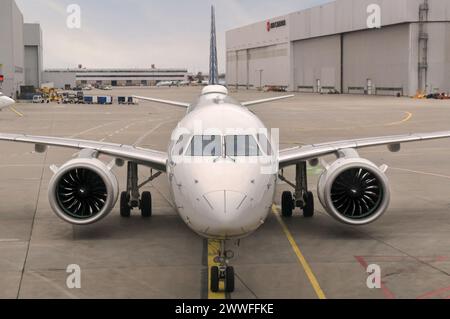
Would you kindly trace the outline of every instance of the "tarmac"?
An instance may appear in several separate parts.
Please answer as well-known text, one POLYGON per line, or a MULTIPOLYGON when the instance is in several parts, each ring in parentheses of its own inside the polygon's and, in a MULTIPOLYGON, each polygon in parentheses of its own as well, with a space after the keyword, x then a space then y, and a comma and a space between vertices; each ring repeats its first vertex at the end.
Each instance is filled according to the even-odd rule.
MULTIPOLYGON (((290 189, 286 184, 280 182, 273 214, 257 233, 241 241, 232 264, 236 270, 236 291, 230 295, 210 293, 208 289, 208 271, 212 243, 191 232, 178 216, 170 199, 167 178, 163 175, 145 188, 153 193, 153 218, 144 221, 137 210, 130 219, 121 219, 117 206, 107 218, 91 226, 78 227, 67 224, 55 216, 48 203, 47 190, 52 173, 49 167, 54 164, 58 166, 75 156, 73 150, 50 148, 45 154, 35 154, 33 146, 0 142, 0 298, 161 298, 178 299, 195 298, 267 299, 290 298, 310 299, 325 298, 413 299, 450 298, 450 140, 405 144, 400 153, 389 153, 384 146, 365 150, 359 153, 378 165, 387 164, 392 191, 391 207, 377 223, 362 227, 351 227, 340 224, 326 214, 317 199, 315 218, 305 220, 297 209, 292 219, 281 219, 278 213, 282 191, 290 189), (373 264, 381 266, 382 284, 380 289, 368 289, 366 267, 373 264), (68 289, 68 265, 78 265, 81 270, 81 289, 68 289)), ((295 98, 250 108, 270 127, 280 129, 281 148, 352 138, 450 130, 450 101, 426 100, 375 96, 298 94, 295 98)), ((63 105, 53 104, 16 104, 13 109, 0 112, 0 132, 17 133, 87 139, 136 145, 166 151, 171 132, 184 114, 184 110, 142 101, 138 106, 63 105)), ((199 94, 200 88, 127 88, 87 93, 106 95, 141 95, 190 102, 199 94)), ((240 90, 231 94, 241 102, 279 95, 274 93, 240 90)), ((309 186, 315 192, 321 168, 310 168, 309 186)), ((125 168, 115 168, 121 187, 125 187, 125 168)), ((145 178, 149 173, 147 169, 140 169, 140 177, 145 178)), ((288 169, 286 175, 293 178, 293 169, 288 169)))

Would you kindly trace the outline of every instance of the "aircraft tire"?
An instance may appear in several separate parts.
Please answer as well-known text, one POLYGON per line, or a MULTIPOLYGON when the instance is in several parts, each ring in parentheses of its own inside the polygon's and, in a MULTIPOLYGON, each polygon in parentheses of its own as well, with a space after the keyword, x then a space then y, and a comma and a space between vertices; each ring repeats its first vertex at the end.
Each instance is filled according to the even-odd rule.
POLYGON ((284 191, 282 195, 282 216, 285 217, 292 217, 293 213, 294 206, 292 193, 288 191, 284 191))
POLYGON ((220 282, 219 273, 219 268, 216 266, 212 267, 211 266, 210 277, 210 288, 212 292, 217 293, 219 290, 219 280, 220 282))
POLYGON ((305 207, 303 209, 303 216, 306 218, 312 218, 314 215, 315 208, 314 201, 314 196, 312 192, 307 192, 304 199, 305 203, 305 207))
POLYGON ((225 281, 225 289, 226 293, 230 293, 234 292, 235 288, 235 273, 234 268, 230 266, 226 268, 225 281))
POLYGON ((143 218, 150 218, 152 215, 152 196, 150 192, 143 192, 141 198, 141 213, 143 218))
POLYGON ((127 192, 122 192, 120 198, 120 214, 122 218, 129 218, 131 215, 131 209, 129 205, 129 196, 127 192))

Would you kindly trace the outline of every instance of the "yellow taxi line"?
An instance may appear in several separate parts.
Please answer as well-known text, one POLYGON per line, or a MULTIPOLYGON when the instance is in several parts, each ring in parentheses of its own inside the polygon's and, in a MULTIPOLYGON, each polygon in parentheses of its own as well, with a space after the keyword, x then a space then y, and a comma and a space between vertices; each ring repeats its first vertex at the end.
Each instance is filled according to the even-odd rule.
POLYGON ((403 120, 396 122, 386 124, 386 126, 391 126, 400 125, 405 123, 409 121, 413 116, 414 115, 410 112, 405 112, 406 116, 403 120))
POLYGON ((307 276, 316 294, 319 299, 327 299, 322 289, 319 284, 317 279, 312 270, 310 266, 296 242, 284 221, 282 219, 278 210, 274 204, 273 208, 273 212, 281 226, 292 248, 298 259, 298 260, 307 276))
POLYGON ((25 116, 14 108, 15 107, 10 106, 10 110, 17 114, 18 116, 22 117, 25 116))
POLYGON ((219 287, 219 292, 217 293, 212 292, 210 288, 211 284, 211 278, 210 273, 211 267, 215 266, 219 266, 214 260, 217 255, 217 253, 220 248, 220 242, 218 241, 212 240, 208 240, 208 299, 226 299, 224 283, 221 280, 219 287))

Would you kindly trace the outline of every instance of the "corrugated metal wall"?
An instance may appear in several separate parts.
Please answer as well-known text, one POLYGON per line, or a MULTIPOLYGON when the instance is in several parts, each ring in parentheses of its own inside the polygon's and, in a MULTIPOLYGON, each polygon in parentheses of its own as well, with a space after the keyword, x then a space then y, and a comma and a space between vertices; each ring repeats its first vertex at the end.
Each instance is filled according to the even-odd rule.
POLYGON ((312 86, 317 93, 317 80, 320 80, 321 86, 333 87, 340 91, 341 58, 340 60, 340 35, 331 36, 294 42, 294 67, 294 89, 298 89, 301 85, 304 91, 307 86, 312 86))

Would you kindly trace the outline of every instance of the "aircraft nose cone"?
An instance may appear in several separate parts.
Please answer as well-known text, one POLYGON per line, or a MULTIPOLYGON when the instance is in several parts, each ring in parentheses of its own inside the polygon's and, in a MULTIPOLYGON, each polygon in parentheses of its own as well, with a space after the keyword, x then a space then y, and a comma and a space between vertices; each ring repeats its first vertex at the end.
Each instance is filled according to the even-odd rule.
POLYGON ((236 215, 245 207, 245 203, 247 200, 247 195, 243 194, 243 193, 225 190, 208 193, 204 195, 205 202, 211 209, 215 213, 227 219, 233 218, 236 215))
POLYGON ((203 207, 206 207, 207 229, 204 233, 212 236, 221 237, 238 236, 246 234, 253 224, 252 215, 250 211, 251 202, 247 195, 239 192, 225 190, 223 191, 217 191, 206 194, 203 197, 205 202, 203 207))

